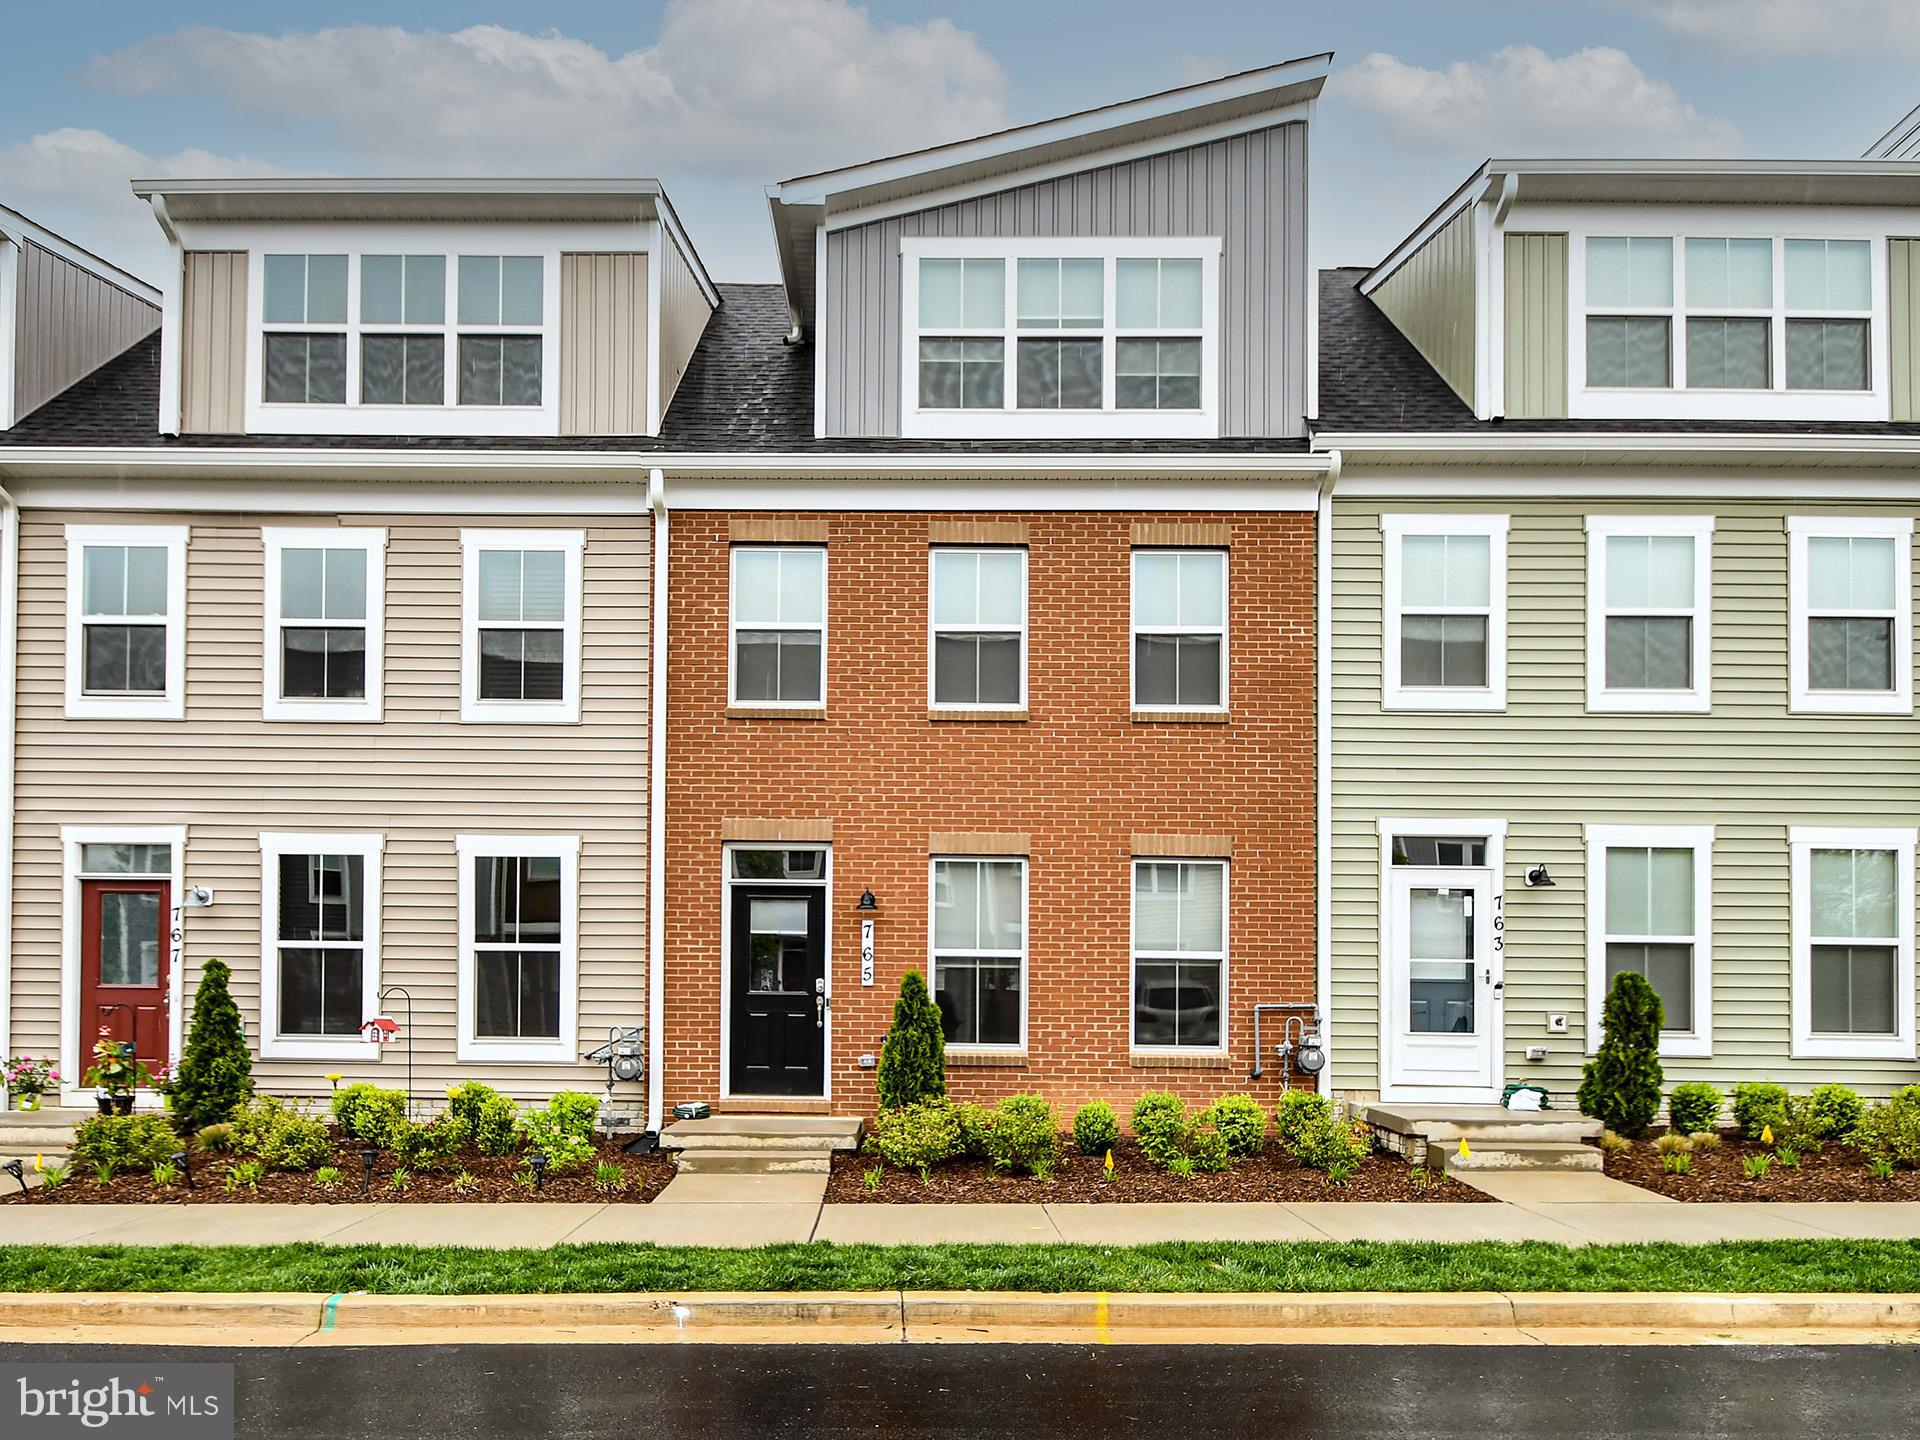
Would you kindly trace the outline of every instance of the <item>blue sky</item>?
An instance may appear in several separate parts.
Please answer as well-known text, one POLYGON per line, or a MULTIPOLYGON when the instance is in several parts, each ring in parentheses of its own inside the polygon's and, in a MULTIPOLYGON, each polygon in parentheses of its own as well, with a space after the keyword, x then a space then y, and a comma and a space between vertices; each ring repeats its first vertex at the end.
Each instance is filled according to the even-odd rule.
POLYGON ((956 138, 1320 50, 1337 52, 1314 140, 1315 259, 1322 264, 1373 261, 1489 154, 1856 156, 1920 99, 1920 0, 1255 0, 1176 6, 1132 0, 874 0, 671 0, 614 4, 443 3, 439 0, 267 5, 221 0, 96 0, 84 5, 18 5, 0 97, 0 200, 145 274, 160 260, 157 228, 125 189, 133 174, 619 174, 664 180, 717 278, 767 280, 775 273, 761 187, 791 174, 956 138))

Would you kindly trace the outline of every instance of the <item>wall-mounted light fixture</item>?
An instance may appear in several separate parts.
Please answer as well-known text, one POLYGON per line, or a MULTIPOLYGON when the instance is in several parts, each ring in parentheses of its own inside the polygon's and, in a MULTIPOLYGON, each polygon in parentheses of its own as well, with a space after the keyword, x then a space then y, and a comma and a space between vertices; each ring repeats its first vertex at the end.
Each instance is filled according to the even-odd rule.
POLYGON ((857 904, 857 910, 861 912, 873 912, 878 910, 877 900, 870 888, 865 888, 862 892, 857 904))
POLYGON ((1555 882, 1551 877, 1545 863, 1538 863, 1526 869, 1524 881, 1527 888, 1555 888, 1555 882))
POLYGON ((212 905, 214 897, 211 887, 200 885, 189 885, 184 890, 183 903, 186 908, 205 908, 212 905))

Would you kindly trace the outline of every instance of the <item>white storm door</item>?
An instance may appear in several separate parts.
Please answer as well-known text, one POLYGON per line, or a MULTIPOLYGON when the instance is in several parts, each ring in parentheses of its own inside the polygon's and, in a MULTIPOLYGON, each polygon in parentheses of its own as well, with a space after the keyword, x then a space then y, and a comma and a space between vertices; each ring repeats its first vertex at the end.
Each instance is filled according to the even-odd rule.
POLYGON ((1394 868, 1389 885, 1387 976, 1388 1071, 1385 1089, 1401 1098, 1418 1099, 1418 1092, 1431 1091, 1435 1099, 1468 1100, 1493 1099, 1501 1037, 1500 994, 1502 987, 1492 876, 1486 870, 1394 868))

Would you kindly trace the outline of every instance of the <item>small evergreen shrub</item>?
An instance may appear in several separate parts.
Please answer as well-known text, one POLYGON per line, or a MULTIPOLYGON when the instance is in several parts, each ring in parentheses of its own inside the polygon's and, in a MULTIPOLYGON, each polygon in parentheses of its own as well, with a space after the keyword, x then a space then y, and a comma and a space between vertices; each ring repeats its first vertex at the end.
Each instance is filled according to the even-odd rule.
POLYGON ((1142 1095, 1133 1109, 1132 1124, 1142 1150, 1151 1163, 1166 1168, 1173 1159, 1184 1157, 1190 1123, 1188 1105, 1173 1092, 1153 1091, 1142 1095))
POLYGON ((1108 1152, 1118 1141, 1120 1134, 1118 1122, 1110 1105, 1103 1101, 1095 1101, 1083 1106, 1075 1114, 1072 1125, 1073 1138, 1076 1149, 1083 1155, 1096 1156, 1108 1152))
POLYGON ((1290 1089, 1281 1095, 1276 1107, 1277 1137, 1281 1147, 1296 1156, 1300 1138, 1307 1127, 1331 1119, 1334 1112, 1330 1099, 1311 1090, 1290 1089))
POLYGON ((1920 1096, 1911 1093, 1915 1087, 1905 1087, 1886 1103, 1864 1107, 1853 1131, 1853 1144, 1872 1159, 1911 1167, 1920 1166, 1920 1096))
POLYGON ((1749 1082, 1736 1085, 1733 1092, 1732 1107, 1736 1124, 1747 1139, 1759 1139, 1764 1129, 1771 1128, 1777 1136, 1787 1131, 1789 1120, 1789 1096, 1784 1086, 1768 1082, 1749 1082))
POLYGON ((403 1091, 379 1087, 362 1081, 334 1092, 330 1105, 336 1122, 347 1136, 365 1145, 388 1147, 395 1128, 407 1121, 407 1096, 403 1091))
POLYGON ((981 1160, 990 1159, 989 1137, 995 1122, 995 1115, 974 1102, 965 1102, 954 1107, 954 1113, 959 1135, 958 1155, 970 1159, 981 1160))
POLYGON ((1221 1098, 1210 1109, 1211 1123, 1223 1138, 1231 1155, 1236 1158, 1246 1158, 1260 1154, 1270 1126, 1264 1107, 1249 1094, 1233 1094, 1221 1098))
POLYGON ((1864 1111, 1864 1102, 1857 1092, 1844 1084, 1826 1083, 1817 1086, 1803 1099, 1788 1106, 1795 1129, 1817 1140, 1844 1140, 1852 1134, 1864 1111))
POLYGON ((1050 1177, 1059 1158, 1060 1136, 1051 1105, 1039 1095, 1023 1094, 1003 1098, 996 1107, 992 1126, 986 1137, 987 1155, 996 1169, 1027 1173, 1044 1180, 1050 1177))
POLYGON ((479 1107, 477 1117, 472 1123, 471 1141, 481 1153, 493 1156, 511 1155, 519 1144, 519 1108, 510 1097, 495 1093, 487 1097, 479 1107))
POLYGON ((1643 974, 1625 970, 1615 977, 1603 1007, 1603 1036, 1597 1052, 1586 1065, 1577 1097, 1579 1110, 1627 1138, 1644 1136, 1658 1112, 1664 1075, 1658 1059, 1659 1034, 1664 1022, 1664 1007, 1656 991, 1643 974))
POLYGON ((181 1129, 192 1131, 226 1120, 252 1095, 251 1055, 240 1014, 230 992, 231 970, 221 959, 208 959, 195 990, 190 1026, 183 1055, 173 1077, 173 1110, 181 1129))
POLYGON ((946 1097, 944 1068, 944 1033, 940 1012, 927 990, 925 979, 917 970, 910 969, 903 975, 890 1029, 883 1043, 875 1076, 879 1105, 884 1110, 946 1097))
POLYGON ((1674 1086, 1668 1098, 1670 1125, 1674 1132, 1684 1135, 1713 1130, 1718 1126, 1724 1103, 1723 1093, 1715 1086, 1706 1082, 1689 1082, 1674 1086))
POLYGON ((87 1118, 76 1128, 70 1148, 71 1161, 76 1164, 96 1167, 111 1163, 116 1169, 150 1171, 154 1165, 168 1161, 181 1148, 180 1139, 165 1116, 153 1114, 139 1115, 98 1115, 87 1118))
POLYGON ((944 1097, 880 1111, 866 1142, 868 1150, 895 1167, 919 1172, 924 1179, 932 1167, 960 1154, 961 1139, 959 1123, 954 1108, 944 1097))

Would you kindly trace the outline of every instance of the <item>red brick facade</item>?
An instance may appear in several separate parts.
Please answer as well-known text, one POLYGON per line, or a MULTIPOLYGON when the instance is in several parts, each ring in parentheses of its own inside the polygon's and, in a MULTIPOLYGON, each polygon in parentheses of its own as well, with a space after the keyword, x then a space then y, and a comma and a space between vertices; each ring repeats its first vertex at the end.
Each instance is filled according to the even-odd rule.
POLYGON ((928 968, 929 836, 959 832, 1021 833, 1028 837, 1027 1039, 1024 1063, 948 1066, 956 1099, 1038 1091, 1066 1109, 1099 1097, 1124 1114, 1143 1090, 1172 1087, 1198 1102, 1247 1088, 1272 1101, 1278 1068, 1250 1085, 1253 1004, 1314 998, 1314 517, 1310 514, 1035 513, 1023 517, 1028 545, 1028 719, 1015 722, 930 720, 928 712, 928 548, 938 526, 1008 518, 896 513, 753 517, 683 510, 672 517, 669 637, 665 984, 665 1103, 720 1097, 724 821, 747 818, 832 825, 830 1097, 835 1113, 872 1113, 874 1076, 857 1059, 880 1048, 903 971, 928 968), (1129 1055, 1131 856, 1137 835, 1230 837, 1226 1057, 1180 1057, 1179 1064, 1129 1055), (1134 720, 1130 707, 1130 551, 1141 524, 1224 526, 1229 539, 1229 720, 1219 723, 1134 720), (829 561, 825 719, 746 718, 728 715, 729 549, 733 523, 751 523, 756 539, 781 520, 826 530, 829 561), (878 897, 875 984, 860 985, 858 895, 868 888, 878 897))

